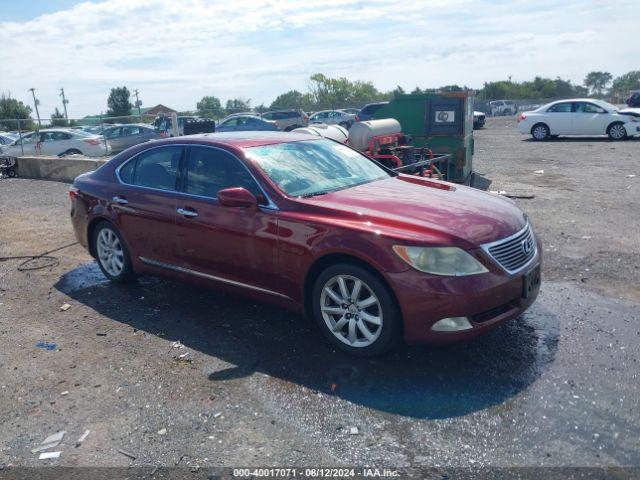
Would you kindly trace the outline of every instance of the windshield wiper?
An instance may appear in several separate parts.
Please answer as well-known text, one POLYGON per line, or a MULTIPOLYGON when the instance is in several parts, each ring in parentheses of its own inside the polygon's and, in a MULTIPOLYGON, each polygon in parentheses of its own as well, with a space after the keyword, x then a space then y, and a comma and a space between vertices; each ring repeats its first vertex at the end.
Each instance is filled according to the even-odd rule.
POLYGON ((302 195, 301 194, 301 198, 310 198, 316 196, 324 195, 330 193, 327 191, 319 191, 317 192, 309 193, 302 195))

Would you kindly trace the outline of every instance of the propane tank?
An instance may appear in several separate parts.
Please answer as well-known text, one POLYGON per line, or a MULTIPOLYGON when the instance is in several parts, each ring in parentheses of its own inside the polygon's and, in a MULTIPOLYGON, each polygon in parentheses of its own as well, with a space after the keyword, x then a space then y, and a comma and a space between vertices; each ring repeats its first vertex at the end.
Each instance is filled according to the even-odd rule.
POLYGON ((368 149, 371 140, 373 136, 387 135, 401 133, 401 125, 397 120, 390 118, 385 119, 373 120, 366 121, 355 122, 349 130, 348 138, 351 146, 361 151, 364 151, 368 149))
POLYGON ((348 131, 344 127, 337 125, 317 124, 313 124, 306 127, 302 127, 292 130, 293 133, 299 133, 315 135, 325 138, 328 138, 337 141, 341 143, 345 143, 348 137, 348 131))

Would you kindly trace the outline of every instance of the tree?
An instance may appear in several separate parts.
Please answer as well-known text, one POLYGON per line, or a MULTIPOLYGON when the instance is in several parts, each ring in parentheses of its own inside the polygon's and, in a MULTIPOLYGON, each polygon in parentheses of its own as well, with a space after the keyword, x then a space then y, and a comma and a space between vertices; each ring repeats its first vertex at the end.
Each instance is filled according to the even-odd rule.
POLYGON ((591 93, 597 96, 602 96, 603 92, 611 81, 613 77, 609 72, 595 71, 591 71, 586 77, 584 81, 584 85, 591 91, 591 93))
POLYGON ((111 117, 121 117, 130 116, 132 105, 130 99, 130 93, 127 87, 123 86, 124 87, 118 87, 112 88, 107 101, 108 107, 107 115, 111 117))
POLYGON ((54 126, 65 126, 67 125, 67 121, 65 118, 63 113, 59 111, 60 110, 56 107, 54 112, 51 115, 51 125, 54 126))
POLYGON ((244 99, 241 97, 237 97, 239 98, 231 99, 227 100, 225 109, 227 114, 245 112, 250 110, 250 99, 244 99))
POLYGON ((15 130, 19 128, 26 129, 30 129, 34 126, 30 116, 32 109, 20 101, 13 98, 9 95, 3 93, 0 97, 0 130, 15 130), (20 122, 16 121, 16 119, 25 120, 20 122), (9 121, 2 119, 12 119, 9 121))
POLYGON ((304 94, 296 90, 291 90, 280 95, 271 103, 270 108, 272 110, 295 108, 301 108, 304 110, 313 110, 315 109, 312 97, 309 93, 304 94))
POLYGON ((640 90, 640 70, 635 70, 627 73, 616 78, 612 83, 611 92, 616 101, 620 100, 624 100, 631 90, 640 90))
POLYGON ((204 96, 196 105, 198 115, 204 118, 221 118, 224 114, 224 110, 222 106, 221 102, 217 97, 213 96, 204 96))

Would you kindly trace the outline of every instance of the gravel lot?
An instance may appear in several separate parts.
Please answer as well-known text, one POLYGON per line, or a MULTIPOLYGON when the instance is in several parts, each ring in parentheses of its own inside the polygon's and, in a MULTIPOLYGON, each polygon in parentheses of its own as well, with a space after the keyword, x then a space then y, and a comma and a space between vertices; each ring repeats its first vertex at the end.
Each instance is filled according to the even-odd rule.
MULTIPOLYGON (((640 466, 640 385, 638 378, 640 351, 640 173, 640 139, 614 143, 596 137, 533 143, 518 133, 513 119, 489 119, 486 128, 476 133, 475 169, 491 182, 489 189, 536 197, 516 200, 529 214, 545 248, 544 284, 538 301, 525 315, 470 343, 445 347, 405 348, 389 357, 373 360, 352 359, 329 349, 312 326, 283 310, 151 277, 129 286, 107 284, 92 259, 77 245, 54 253, 60 264, 26 273, 17 270, 20 259, 0 261, 0 466, 274 466, 363 465, 398 468, 476 466, 640 466), (57 431, 66 430, 58 460, 41 460, 30 450, 57 431), (86 429, 92 431, 80 447, 73 445, 86 429), (189 351, 190 363, 174 358, 189 351), (185 347, 171 348, 178 339, 185 347)), ((22 179, 0 180, 0 257, 37 254, 73 242, 66 184, 22 179)))

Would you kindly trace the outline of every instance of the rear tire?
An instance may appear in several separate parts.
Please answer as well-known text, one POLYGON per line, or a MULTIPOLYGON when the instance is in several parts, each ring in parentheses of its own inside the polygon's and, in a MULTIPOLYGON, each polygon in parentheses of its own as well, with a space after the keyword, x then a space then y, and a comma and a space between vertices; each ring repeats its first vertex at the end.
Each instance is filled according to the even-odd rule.
POLYGON ((607 134, 612 141, 617 141, 624 140, 627 136, 627 132, 622 122, 615 122, 610 125, 607 129, 607 134))
POLYGON ((60 155, 59 156, 73 155, 76 154, 82 155, 82 153, 80 150, 76 149, 70 149, 64 152, 60 155))
POLYGON ((549 129, 547 125, 542 123, 537 123, 539 124, 534 125, 531 130, 531 134, 534 140, 538 141, 542 141, 547 139, 550 135, 549 129))
POLYGON ((326 268, 315 281, 312 292, 312 302, 314 318, 327 340, 335 347, 350 354, 358 356, 375 356, 388 352, 400 343, 402 319, 394 298, 388 287, 374 274, 359 265, 348 263, 339 263, 326 268))
POLYGON ((95 252, 97 262, 104 275, 111 281, 117 283, 126 283, 132 281, 135 277, 129 252, 123 237, 115 226, 107 221, 103 221, 97 225, 93 232, 92 241, 92 251, 95 252))

